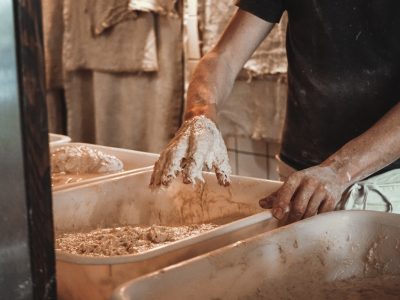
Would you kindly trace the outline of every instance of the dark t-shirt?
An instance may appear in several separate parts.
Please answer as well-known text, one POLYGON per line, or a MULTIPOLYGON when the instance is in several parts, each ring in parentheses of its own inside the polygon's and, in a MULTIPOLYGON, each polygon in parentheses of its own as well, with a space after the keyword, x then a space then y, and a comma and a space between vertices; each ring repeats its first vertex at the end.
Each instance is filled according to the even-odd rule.
MULTIPOLYGON (((288 81, 288 94, 287 113, 282 142, 281 156, 284 161, 298 169, 309 167, 320 163, 350 140, 363 133, 373 125, 400 100, 400 0, 240 0, 237 4, 240 8, 270 22, 279 22, 283 12, 287 10, 289 18, 287 33, 288 81)), ((399 160, 385 170, 400 167, 399 160)))

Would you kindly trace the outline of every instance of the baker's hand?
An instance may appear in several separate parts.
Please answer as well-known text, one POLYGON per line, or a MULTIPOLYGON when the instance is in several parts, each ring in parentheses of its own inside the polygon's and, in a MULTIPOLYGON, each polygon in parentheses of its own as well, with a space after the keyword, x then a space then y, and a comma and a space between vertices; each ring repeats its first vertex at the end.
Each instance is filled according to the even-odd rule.
POLYGON ((151 180, 150 187, 154 188, 162 186, 167 186, 181 173, 184 183, 195 183, 197 179, 204 182, 202 174, 203 167, 209 170, 214 169, 219 183, 224 186, 229 185, 231 172, 226 147, 221 134, 213 121, 203 115, 192 117, 185 122, 161 154, 159 159, 155 164, 151 180))
POLYGON ((292 174, 279 190, 265 198, 260 200, 260 206, 264 208, 272 209, 272 213, 274 217, 280 220, 285 220, 287 217, 286 223, 290 223, 313 216, 317 214, 334 210, 341 198, 343 193, 347 187, 346 181, 338 175, 334 169, 328 166, 315 166, 292 174))

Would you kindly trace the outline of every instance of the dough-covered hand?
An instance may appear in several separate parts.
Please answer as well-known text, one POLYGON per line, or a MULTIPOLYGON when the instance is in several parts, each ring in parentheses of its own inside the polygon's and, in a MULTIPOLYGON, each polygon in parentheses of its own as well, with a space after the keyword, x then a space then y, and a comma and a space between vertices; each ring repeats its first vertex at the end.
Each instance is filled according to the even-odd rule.
POLYGON ((265 198, 260 200, 260 207, 272 209, 273 214, 277 219, 284 220, 290 223, 306 218, 311 217, 317 214, 334 210, 337 204, 341 199, 343 193, 348 186, 343 179, 333 168, 326 166, 317 166, 293 173, 279 190, 265 198))
POLYGON ((194 183, 198 180, 203 181, 202 171, 204 167, 208 170, 214 170, 216 174, 219 184, 225 186, 229 185, 231 172, 226 147, 221 134, 214 122, 203 115, 193 117, 185 122, 160 156, 159 160, 155 164, 150 185, 152 187, 167 186, 181 173, 184 183, 194 183))

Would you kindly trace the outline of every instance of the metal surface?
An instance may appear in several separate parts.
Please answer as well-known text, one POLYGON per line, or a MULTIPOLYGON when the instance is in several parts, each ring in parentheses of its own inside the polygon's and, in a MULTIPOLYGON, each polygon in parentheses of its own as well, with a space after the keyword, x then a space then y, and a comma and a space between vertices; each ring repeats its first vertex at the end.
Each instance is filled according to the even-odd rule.
POLYGON ((276 190, 281 183, 264 180, 233 176, 230 188, 219 187, 214 174, 205 174, 206 185, 195 187, 175 181, 168 189, 153 193, 148 187, 151 171, 146 171, 54 193, 54 218, 56 232, 68 232, 81 231, 117 225, 181 225, 210 222, 220 224, 225 224, 211 231, 139 254, 109 257, 90 257, 79 255, 67 254, 57 251, 57 279, 59 290, 59 299, 78 300, 78 299, 95 300, 107 299, 117 285, 137 277, 227 245, 248 237, 276 228, 276 222, 270 213, 262 210, 258 204, 258 199, 276 190))
POLYGON ((0 19, 2 24, 0 28, 0 144, 0 168, 1 172, 0 185, 0 208, 1 214, 0 237, 0 293, 2 299, 29 299, 33 294, 31 276, 31 270, 28 239, 28 224, 27 215, 23 157, 21 120, 18 89, 18 80, 15 36, 13 0, 0 0, 0 19))
POLYGON ((190 299, 194 300, 231 299, 243 300, 266 299, 274 300, 289 299, 342 299, 399 299, 400 291, 400 215, 366 211, 342 211, 321 215, 259 235, 154 273, 125 284, 117 289, 113 296, 112 300, 161 300, 190 299))
POLYGON ((0 18, 2 23, 0 27, 0 168, 1 172, 0 181, 0 299, 55 299, 55 271, 50 184, 46 108, 44 98, 44 81, 41 27, 41 8, 39 0, 0 0, 0 18))

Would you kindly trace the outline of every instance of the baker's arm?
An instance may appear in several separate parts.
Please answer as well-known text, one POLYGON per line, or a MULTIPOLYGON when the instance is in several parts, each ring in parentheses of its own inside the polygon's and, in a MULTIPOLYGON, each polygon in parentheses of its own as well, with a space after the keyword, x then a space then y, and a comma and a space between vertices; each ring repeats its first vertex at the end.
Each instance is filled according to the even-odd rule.
POLYGON ((215 47, 202 58, 195 69, 188 88, 187 103, 185 115, 185 120, 197 115, 204 114, 215 120, 215 106, 223 103, 228 97, 232 89, 236 78, 245 63, 259 45, 266 37, 275 24, 267 22, 251 14, 239 9, 232 19, 221 37, 215 47))
POLYGON ((343 193, 350 185, 365 178, 400 158, 400 103, 398 103, 372 127, 364 133, 346 144, 339 150, 319 165, 305 170, 293 173, 277 192, 260 201, 260 205, 265 208, 273 208, 273 215, 279 219, 288 218, 289 223, 324 212, 332 211, 340 200, 343 193))
POLYGON ((244 64, 273 27, 274 23, 269 23, 245 11, 238 10, 215 47, 201 59, 193 74, 188 90, 187 103, 185 114, 185 122, 160 156, 154 167, 150 187, 168 186, 177 175, 182 174, 184 183, 194 183, 196 179, 203 180, 202 173, 203 166, 214 170, 221 185, 229 185, 231 171, 228 159, 227 150, 221 135, 215 123, 216 119, 216 107, 224 102, 230 93, 236 77, 244 64))

